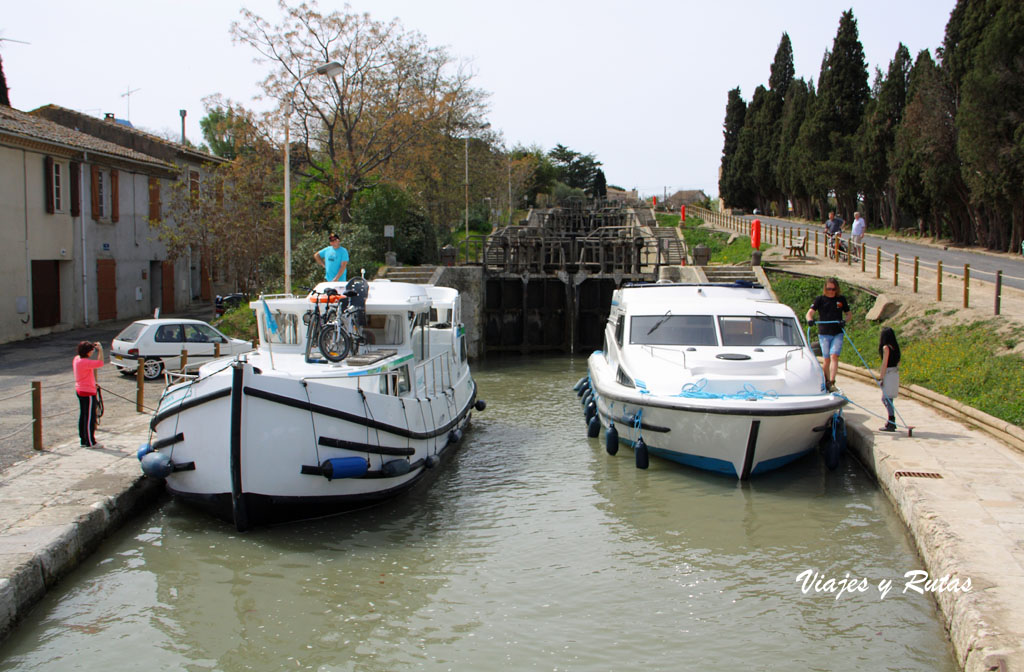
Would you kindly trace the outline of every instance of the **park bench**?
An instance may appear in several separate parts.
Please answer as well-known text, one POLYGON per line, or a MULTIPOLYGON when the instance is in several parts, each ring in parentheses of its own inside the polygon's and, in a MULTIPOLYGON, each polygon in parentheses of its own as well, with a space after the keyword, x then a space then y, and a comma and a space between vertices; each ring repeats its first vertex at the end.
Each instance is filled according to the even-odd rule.
POLYGON ((787 251, 787 256, 797 256, 802 257, 806 256, 806 236, 793 237, 790 242, 786 247, 787 251))

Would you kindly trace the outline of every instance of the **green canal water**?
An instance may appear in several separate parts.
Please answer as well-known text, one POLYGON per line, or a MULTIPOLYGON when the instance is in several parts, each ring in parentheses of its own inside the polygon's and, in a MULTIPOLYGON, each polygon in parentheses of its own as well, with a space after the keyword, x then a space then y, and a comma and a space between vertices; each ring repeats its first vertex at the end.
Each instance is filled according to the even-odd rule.
POLYGON ((628 447, 611 458, 599 439, 587 439, 579 403, 570 386, 584 373, 585 359, 562 357, 482 363, 475 370, 481 397, 488 401, 456 454, 429 485, 391 502, 342 516, 237 534, 232 527, 172 501, 132 521, 44 598, 0 648, 0 670, 381 670, 712 670, 956 670, 933 598, 903 590, 903 574, 922 567, 911 541, 884 496, 852 458, 830 473, 816 454, 745 484, 653 459, 649 470, 637 470, 628 447), (798 577, 807 569, 826 579, 866 579, 869 590, 840 595, 803 589, 798 577), (876 584, 892 579, 892 591, 882 598, 876 584))

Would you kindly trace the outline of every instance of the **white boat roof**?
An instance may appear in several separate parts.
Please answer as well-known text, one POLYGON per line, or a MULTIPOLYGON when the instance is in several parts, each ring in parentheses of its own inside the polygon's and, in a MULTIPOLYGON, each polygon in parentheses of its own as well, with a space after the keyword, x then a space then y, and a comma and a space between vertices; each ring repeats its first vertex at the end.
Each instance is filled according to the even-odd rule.
MULTIPOLYGON (((368 281, 368 291, 366 305, 368 312, 421 311, 428 310, 432 304, 432 289, 446 290, 450 288, 432 288, 431 286, 383 280, 368 281)), ((272 295, 251 302, 249 306, 255 309, 265 299, 269 304, 288 305, 299 303, 306 307, 312 305, 308 296, 272 295)), ((321 282, 314 288, 318 293, 332 287, 342 294, 347 283, 339 282, 321 282)), ((456 298, 458 291, 451 289, 456 298)))
POLYGON ((660 315, 670 310, 675 314, 714 314, 747 315, 759 312, 775 316, 789 316, 793 314, 789 307, 776 301, 767 289, 759 285, 747 286, 704 284, 650 284, 652 285, 627 286, 615 291, 613 303, 617 302, 630 314, 660 315))

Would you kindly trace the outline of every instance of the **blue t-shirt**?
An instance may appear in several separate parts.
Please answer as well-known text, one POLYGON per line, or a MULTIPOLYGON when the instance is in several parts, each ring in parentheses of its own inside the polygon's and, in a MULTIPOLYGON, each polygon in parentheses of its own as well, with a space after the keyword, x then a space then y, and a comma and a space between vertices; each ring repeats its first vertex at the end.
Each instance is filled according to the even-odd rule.
MULTIPOLYGON (((318 252, 319 256, 325 261, 325 280, 332 282, 338 273, 342 263, 349 261, 349 256, 347 251, 344 247, 340 246, 336 249, 329 245, 318 252)), ((346 281, 347 273, 347 266, 338 279, 338 281, 342 282, 346 281)))

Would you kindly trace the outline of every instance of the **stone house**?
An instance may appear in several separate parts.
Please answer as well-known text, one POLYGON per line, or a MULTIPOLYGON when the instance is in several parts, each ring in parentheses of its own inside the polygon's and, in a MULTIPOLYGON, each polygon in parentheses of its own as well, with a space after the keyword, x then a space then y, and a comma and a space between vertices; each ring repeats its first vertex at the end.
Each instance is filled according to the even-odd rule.
MULTIPOLYGON (((177 167, 177 173, 171 183, 179 177, 187 175, 190 182, 197 185, 204 179, 211 166, 228 161, 185 144, 168 140, 119 122, 109 112, 103 119, 52 104, 32 110, 32 114, 101 139, 141 153, 177 167)), ((211 287, 209 283, 210 274, 201 265, 201 256, 197 252, 188 256, 186 269, 187 275, 188 297, 193 300, 210 301, 213 293, 219 288, 231 292, 232 286, 223 282, 218 283, 218 287, 211 287)), ((217 274, 217 269, 213 269, 214 282, 223 281, 217 274)), ((163 191, 170 183, 164 182, 160 186, 163 191)))

